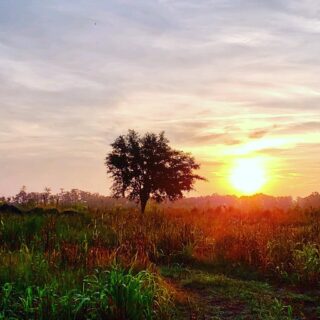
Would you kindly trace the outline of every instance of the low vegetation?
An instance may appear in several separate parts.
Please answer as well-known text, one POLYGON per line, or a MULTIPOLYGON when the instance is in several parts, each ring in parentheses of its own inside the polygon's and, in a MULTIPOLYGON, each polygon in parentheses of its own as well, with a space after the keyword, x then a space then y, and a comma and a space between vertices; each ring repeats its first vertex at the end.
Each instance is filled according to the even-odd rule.
POLYGON ((150 205, 144 215, 133 207, 119 206, 85 206, 79 203, 68 208, 55 203, 36 207, 2 203, 0 210, 0 319, 191 319, 315 319, 319 318, 320 250, 320 210, 298 208, 263 210, 259 209, 245 210, 228 207, 200 209, 172 208, 150 205))

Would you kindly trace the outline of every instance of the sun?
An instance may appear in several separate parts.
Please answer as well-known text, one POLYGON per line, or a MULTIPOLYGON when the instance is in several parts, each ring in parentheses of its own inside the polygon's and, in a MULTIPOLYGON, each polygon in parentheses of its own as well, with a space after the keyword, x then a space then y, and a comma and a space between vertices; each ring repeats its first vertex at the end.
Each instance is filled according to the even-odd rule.
POLYGON ((234 165, 231 170, 230 175, 230 181, 234 188, 240 192, 244 194, 252 194, 257 192, 263 187, 267 180, 266 177, 266 171, 264 163, 261 158, 242 158, 236 160, 234 165))

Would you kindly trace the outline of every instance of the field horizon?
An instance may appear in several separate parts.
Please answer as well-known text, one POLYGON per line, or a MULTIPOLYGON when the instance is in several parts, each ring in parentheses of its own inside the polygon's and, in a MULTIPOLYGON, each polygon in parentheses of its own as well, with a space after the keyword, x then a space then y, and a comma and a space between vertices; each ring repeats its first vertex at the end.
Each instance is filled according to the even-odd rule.
POLYGON ((172 206, 148 204, 145 214, 140 213, 138 207, 120 199, 120 204, 111 198, 74 190, 58 200, 53 197, 31 195, 21 193, 9 202, 0 202, 0 272, 0 316, 4 319, 100 319, 105 318, 118 320, 163 319, 255 319, 268 320, 319 319, 320 265, 319 242, 320 208, 305 201, 303 206, 276 207, 244 206, 211 206, 206 203, 188 202, 172 206))
POLYGON ((53 0, 0 0, 0 320, 320 320, 320 0, 53 0))

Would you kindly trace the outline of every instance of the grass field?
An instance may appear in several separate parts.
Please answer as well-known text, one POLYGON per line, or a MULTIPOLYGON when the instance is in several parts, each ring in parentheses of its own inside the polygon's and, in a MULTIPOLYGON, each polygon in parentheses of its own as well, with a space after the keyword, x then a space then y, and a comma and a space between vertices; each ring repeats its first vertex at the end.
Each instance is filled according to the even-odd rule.
POLYGON ((0 319, 316 319, 320 319, 320 211, 295 208, 289 210, 255 211, 249 212, 231 208, 200 210, 149 208, 143 216, 133 208, 115 207, 92 209, 79 206, 75 209, 48 208, 30 208, 15 212, 10 206, 2 206, 0 217, 0 319))

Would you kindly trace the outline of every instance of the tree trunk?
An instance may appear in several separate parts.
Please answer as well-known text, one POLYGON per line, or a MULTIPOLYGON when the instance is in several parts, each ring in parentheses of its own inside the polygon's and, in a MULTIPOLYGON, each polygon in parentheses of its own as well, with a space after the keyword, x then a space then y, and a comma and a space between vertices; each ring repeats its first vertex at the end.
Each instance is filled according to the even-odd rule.
POLYGON ((149 198, 149 196, 147 195, 141 195, 140 197, 141 209, 141 213, 144 214, 147 202, 148 202, 149 198))

